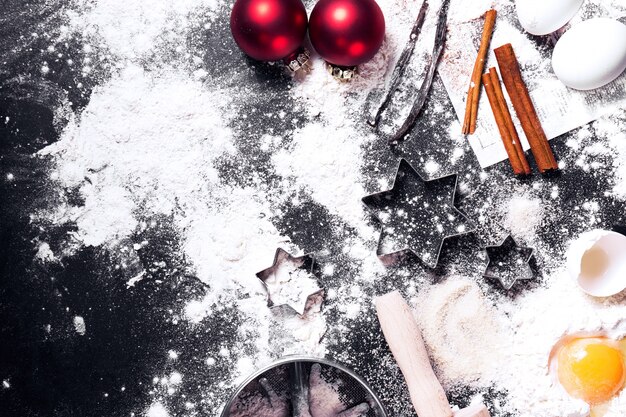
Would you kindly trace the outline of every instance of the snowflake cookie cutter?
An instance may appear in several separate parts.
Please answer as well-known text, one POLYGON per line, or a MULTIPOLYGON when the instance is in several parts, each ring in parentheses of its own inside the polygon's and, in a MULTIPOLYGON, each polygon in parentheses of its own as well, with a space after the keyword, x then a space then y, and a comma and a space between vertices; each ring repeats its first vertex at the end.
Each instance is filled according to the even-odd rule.
POLYGON ((281 248, 277 248, 275 255, 274 260, 272 265, 256 274, 257 278, 261 281, 267 296, 267 306, 276 310, 287 310, 304 318, 309 312, 314 311, 316 306, 320 309, 325 297, 325 291, 319 284, 320 273, 315 260, 312 254, 305 254, 301 256, 294 256, 281 248), (294 305, 282 303, 277 304, 272 296, 273 295, 268 281, 276 277, 278 272, 288 264, 291 264, 295 270, 301 270, 311 275, 314 279, 319 289, 307 295, 304 302, 300 305, 294 305))
POLYGON ((437 266, 444 241, 449 238, 466 234, 476 230, 474 223, 454 205, 457 183, 457 175, 453 174, 425 181, 406 159, 401 159, 391 189, 366 196, 362 200, 365 206, 381 224, 381 232, 377 248, 377 255, 386 266, 397 263, 407 252, 411 252, 430 268, 437 266))
POLYGON ((534 279, 535 275, 530 264, 531 259, 534 254, 534 249, 520 246, 516 243, 512 236, 508 235, 499 245, 493 246, 485 246, 488 262, 483 273, 483 277, 485 278, 499 281, 502 286, 505 290, 510 290, 517 281, 534 279))

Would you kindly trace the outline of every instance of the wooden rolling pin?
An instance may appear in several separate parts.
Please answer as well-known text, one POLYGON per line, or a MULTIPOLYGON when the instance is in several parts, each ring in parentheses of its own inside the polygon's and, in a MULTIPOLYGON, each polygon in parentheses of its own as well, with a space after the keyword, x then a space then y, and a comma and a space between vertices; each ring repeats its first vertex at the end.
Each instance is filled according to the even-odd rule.
POLYGON ((484 403, 474 404, 453 413, 445 393, 432 368, 421 333, 410 308, 397 290, 375 299, 375 306, 380 324, 389 347, 404 376, 415 411, 419 417, 491 417, 484 403))

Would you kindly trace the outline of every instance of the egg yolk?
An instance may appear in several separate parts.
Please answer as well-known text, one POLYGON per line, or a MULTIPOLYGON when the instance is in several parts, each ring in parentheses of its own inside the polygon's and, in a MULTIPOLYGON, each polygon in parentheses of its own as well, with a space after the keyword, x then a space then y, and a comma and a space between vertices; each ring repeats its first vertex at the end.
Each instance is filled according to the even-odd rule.
POLYGON ((625 372, 624 355, 616 344, 607 338, 585 338, 583 339, 575 339, 563 346, 558 353, 557 371, 559 382, 571 396, 581 399, 590 404, 600 404, 609 400, 623 388, 625 380, 625 372))

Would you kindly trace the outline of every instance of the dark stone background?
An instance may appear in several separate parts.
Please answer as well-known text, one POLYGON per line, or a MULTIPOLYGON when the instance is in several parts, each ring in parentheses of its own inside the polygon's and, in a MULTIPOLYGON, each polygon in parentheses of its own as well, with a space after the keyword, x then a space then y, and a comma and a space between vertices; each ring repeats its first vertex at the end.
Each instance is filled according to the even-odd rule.
MULTIPOLYGON (((177 237, 167 218, 152 219, 159 225, 135 236, 150 243, 140 254, 141 263, 166 262, 167 269, 154 271, 141 285, 127 290, 123 271, 114 270, 114 255, 95 248, 84 248, 61 263, 45 267, 32 261, 39 239, 59 246, 72 226, 33 225, 28 216, 54 199, 47 174, 49 162, 32 154, 59 139, 59 126, 55 126, 52 112, 66 96, 78 112, 88 103, 92 88, 110 76, 106 61, 94 69, 94 75, 85 79, 64 63, 68 57, 80 62, 81 39, 76 38, 63 50, 64 58, 56 61, 47 56, 46 47, 60 25, 61 0, 34 1, 3 0, 0 9, 0 380, 10 380, 10 389, 0 388, 0 416, 107 416, 140 415, 152 401, 151 382, 155 374, 166 372, 172 365, 164 354, 170 348, 183 353, 175 368, 186 376, 181 391, 167 401, 171 415, 214 415, 217 401, 205 399, 211 391, 224 400, 230 391, 216 385, 230 374, 226 364, 210 369, 203 365, 204 355, 235 336, 237 313, 226 309, 205 320, 202 326, 188 328, 173 320, 167 309, 181 309, 187 299, 206 290, 191 274, 169 275, 171 269, 185 270, 184 260, 176 258, 177 237), (72 317, 82 315, 89 326, 85 337, 67 337, 73 334, 72 317), (45 77, 39 69, 46 58, 51 70, 45 77), (185 411, 185 400, 196 403, 195 411, 185 411), (32 32, 43 33, 35 39, 32 32)), ((189 41, 203 57, 209 76, 245 93, 235 97, 233 110, 251 115, 232 124, 242 156, 221 165, 221 176, 236 184, 246 184, 253 170, 270 185, 276 179, 268 155, 256 150, 256 140, 269 129, 289 139, 291 130, 306 116, 294 112, 288 86, 292 81, 277 68, 247 61, 232 43, 226 19, 218 19, 209 32, 201 27, 191 33, 189 41), (253 109, 283 109, 292 116, 286 126, 253 109), (223 67, 230 67, 234 75, 225 76, 223 67)), ((568 162, 562 173, 540 179, 538 174, 519 182, 530 186, 534 181, 558 185, 561 192, 554 204, 563 215, 541 229, 541 239, 557 253, 570 237, 590 226, 575 208, 591 197, 601 202, 599 227, 611 228, 624 223, 624 204, 604 194, 611 186, 610 170, 586 172, 572 162, 577 158, 565 144, 566 136, 551 141, 558 158, 568 162)), ((333 320, 339 320, 335 305, 328 306, 329 356, 350 365, 367 379, 389 407, 391 415, 412 416, 398 370, 393 365, 371 311, 348 325, 348 336, 332 330, 333 320)), ((408 141, 392 149, 382 140, 367 149, 363 171, 370 190, 377 191, 376 178, 392 176, 402 156, 420 171, 426 155, 447 161, 447 127, 451 120, 433 119, 432 102, 452 108, 438 77, 429 101, 408 141)), ((322 278, 325 288, 337 287, 354 275, 356 270, 341 257, 344 238, 355 233, 346 225, 341 234, 329 226, 339 221, 305 194, 301 195, 306 204, 284 207, 283 216, 272 221, 304 251, 324 252, 319 262, 332 261, 337 267, 333 276, 322 278)), ((404 286, 410 276, 428 273, 434 282, 454 268, 480 280, 485 263, 480 234, 471 234, 445 242, 439 267, 432 272, 412 256, 390 269, 387 279, 373 285, 371 291, 377 293, 404 286)), ((481 185, 479 168, 468 146, 464 157, 449 167, 474 193, 473 201, 503 197, 501 184, 513 181, 506 161, 488 170, 489 178, 481 185)), ((518 285, 510 293, 493 286, 494 292, 510 298, 541 282, 543 254, 537 253, 537 283, 518 285)), ((462 405, 474 393, 471 388, 459 387, 450 393, 453 400, 462 405)), ((485 392, 488 401, 506 401, 506 393, 495 387, 485 392)), ((471 211, 465 196, 456 196, 461 209, 471 211)), ((228 16, 226 6, 219 13, 228 16)), ((494 416, 504 416, 493 408, 494 416)))

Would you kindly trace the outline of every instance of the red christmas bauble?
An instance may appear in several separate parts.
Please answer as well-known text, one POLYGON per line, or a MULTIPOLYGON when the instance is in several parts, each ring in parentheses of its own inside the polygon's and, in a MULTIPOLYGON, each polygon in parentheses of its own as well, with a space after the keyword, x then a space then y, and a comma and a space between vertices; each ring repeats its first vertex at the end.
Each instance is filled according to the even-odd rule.
POLYGON ((328 62, 340 66, 356 66, 372 58, 380 47, 383 41, 385 30, 385 22, 383 14, 380 8, 374 0, 319 0, 311 12, 309 24, 309 34, 312 45, 322 58, 328 62))
POLYGON ((230 24, 232 34, 237 44, 246 54, 255 59, 265 61, 275 61, 286 57, 300 47, 306 34, 307 26, 307 17, 305 8, 300 0, 236 0, 232 10, 230 24))

